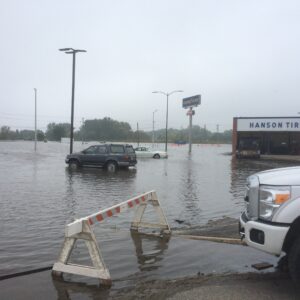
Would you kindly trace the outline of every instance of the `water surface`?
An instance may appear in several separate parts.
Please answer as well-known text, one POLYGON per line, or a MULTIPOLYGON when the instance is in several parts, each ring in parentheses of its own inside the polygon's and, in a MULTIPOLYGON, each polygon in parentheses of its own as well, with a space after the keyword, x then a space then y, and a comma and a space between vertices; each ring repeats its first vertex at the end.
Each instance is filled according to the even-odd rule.
MULTIPOLYGON (((112 174, 100 169, 84 169, 70 173, 63 160, 69 149, 69 145, 55 142, 38 143, 38 152, 33 153, 33 142, 0 142, 0 241, 0 275, 51 265, 56 259, 62 245, 65 225, 77 218, 85 216, 151 190, 156 190, 168 221, 172 229, 179 229, 205 224, 208 220, 222 218, 223 216, 238 217, 244 206, 243 200, 246 177, 255 172, 276 167, 292 165, 288 163, 244 160, 238 161, 225 154, 231 151, 231 145, 194 145, 192 155, 188 155, 188 146, 177 146, 169 145, 169 159, 139 159, 136 167, 126 171, 122 170, 112 174), (184 222, 179 224, 176 220, 180 220, 184 222)), ((111 218, 103 224, 94 226, 96 237, 117 253, 116 258, 109 258, 111 264, 118 260, 118 251, 122 251, 123 238, 115 238, 113 233, 128 230, 132 219, 132 211, 119 216, 111 218)), ((118 263, 118 275, 128 272, 128 264, 118 263)), ((88 146, 76 142, 73 147, 78 151, 88 146)), ((136 273, 142 265, 137 261, 131 271, 136 273)), ((151 251, 155 251, 155 243, 147 242, 151 251)), ((79 254, 83 251, 79 246, 77 250, 79 254)), ((153 261, 152 267, 158 263, 153 261)))

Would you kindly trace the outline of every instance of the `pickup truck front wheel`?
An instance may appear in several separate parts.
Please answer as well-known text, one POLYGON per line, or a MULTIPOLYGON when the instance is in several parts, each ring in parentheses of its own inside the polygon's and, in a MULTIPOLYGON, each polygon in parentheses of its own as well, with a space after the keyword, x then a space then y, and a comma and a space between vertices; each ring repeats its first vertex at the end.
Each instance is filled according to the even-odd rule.
POLYGON ((288 257, 288 264, 289 272, 291 277, 294 282, 299 283, 300 281, 300 237, 298 237, 294 242, 289 252, 288 257))

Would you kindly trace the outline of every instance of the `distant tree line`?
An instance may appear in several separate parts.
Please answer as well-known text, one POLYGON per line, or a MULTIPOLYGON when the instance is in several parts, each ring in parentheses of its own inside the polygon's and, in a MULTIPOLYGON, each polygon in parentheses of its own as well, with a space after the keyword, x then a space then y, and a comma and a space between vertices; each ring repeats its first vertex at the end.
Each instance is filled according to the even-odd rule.
MULTIPOLYGON (((192 126, 192 137, 193 143, 232 143, 232 130, 227 130, 221 133, 214 132, 214 133, 208 130, 197 125, 192 126)), ((168 141, 173 142, 188 142, 189 136, 189 128, 181 129, 172 129, 172 128, 168 130, 168 141)), ((155 139, 161 142, 165 141, 165 129, 162 129, 155 132, 155 139)))
POLYGON ((50 123, 47 125, 47 129, 45 135, 46 135, 46 139, 52 141, 61 141, 61 138, 64 137, 70 137, 70 129, 71 127, 69 123, 61 123, 55 124, 57 123, 50 123))
MULTIPOLYGON (((116 121, 108 117, 101 119, 85 120, 79 129, 74 132, 74 139, 80 141, 113 141, 136 142, 152 142, 152 131, 148 132, 140 130, 133 131, 129 123, 116 121)), ((193 143, 231 143, 232 130, 228 130, 221 133, 214 133, 195 124, 192 129, 193 143)), ((42 140, 46 139, 52 141, 61 141, 61 137, 70 137, 70 123, 49 123, 45 133, 40 130, 39 129, 37 134, 38 140, 42 140)), ((29 130, 13 131, 7 126, 2 126, 0 133, 0 140, 34 140, 34 130, 29 130)), ((168 131, 168 141, 172 143, 179 142, 188 142, 189 130, 188 128, 182 129, 174 129, 170 128, 168 131)), ((165 142, 165 129, 155 130, 155 142, 165 142)))
MULTIPOLYGON (((0 130, 0 140, 34 140, 35 136, 35 131, 31 130, 14 130, 16 131, 11 130, 9 126, 2 126, 0 130)), ((39 130, 37 130, 37 138, 39 141, 43 141, 45 139, 45 135, 43 131, 39 130)))

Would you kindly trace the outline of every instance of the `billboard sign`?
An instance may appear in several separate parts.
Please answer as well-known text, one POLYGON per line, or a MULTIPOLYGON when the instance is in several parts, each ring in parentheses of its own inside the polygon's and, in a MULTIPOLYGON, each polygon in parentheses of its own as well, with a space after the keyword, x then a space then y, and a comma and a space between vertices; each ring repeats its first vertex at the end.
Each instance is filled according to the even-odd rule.
POLYGON ((186 109, 186 108, 193 107, 197 106, 201 104, 201 95, 194 95, 196 96, 186 97, 188 98, 183 98, 182 103, 182 107, 186 109))
POLYGON ((241 118, 237 120, 237 131, 241 132, 242 131, 253 132, 270 131, 283 131, 287 132, 292 131, 300 131, 300 118, 298 117, 286 117, 282 118, 241 118))

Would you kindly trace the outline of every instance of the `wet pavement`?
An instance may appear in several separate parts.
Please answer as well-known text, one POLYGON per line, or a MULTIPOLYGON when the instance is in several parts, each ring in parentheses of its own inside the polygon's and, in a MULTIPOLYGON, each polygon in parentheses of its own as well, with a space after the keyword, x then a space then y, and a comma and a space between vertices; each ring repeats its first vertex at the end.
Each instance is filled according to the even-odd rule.
MULTIPOLYGON (((266 274, 260 275, 254 274, 238 275, 218 276, 214 277, 190 280, 189 289, 184 288, 183 284, 187 281, 182 281, 181 283, 177 282, 177 286, 181 285, 184 291, 178 291, 170 295, 164 295, 162 298, 156 297, 156 299, 183 300, 205 299, 222 300, 253 300, 257 299, 264 300, 270 299, 279 300, 289 300, 293 299, 295 300, 300 298, 300 287, 296 285, 286 276, 282 274, 266 274)), ((165 286, 169 286, 167 282, 165 286)))
MULTIPOLYGON (((259 262, 268 262, 276 266, 277 258, 248 247, 244 246, 222 244, 203 241, 186 240, 179 237, 171 237, 170 240, 141 234, 132 234, 124 232, 120 232, 111 235, 111 241, 104 241, 98 240, 105 262, 111 273, 114 285, 109 289, 100 286, 97 280, 68 274, 64 275, 64 279, 53 279, 50 271, 0 281, 1 299, 107 299, 118 296, 126 296, 129 288, 134 288, 137 283, 180 278, 187 276, 197 276, 238 273, 242 274, 250 272, 260 273, 250 266, 259 262), (122 249, 116 249, 115 243, 122 245, 122 249)), ((84 244, 76 250, 74 262, 87 263, 84 244)), ((274 272, 274 268, 270 268, 262 273, 274 272)))

